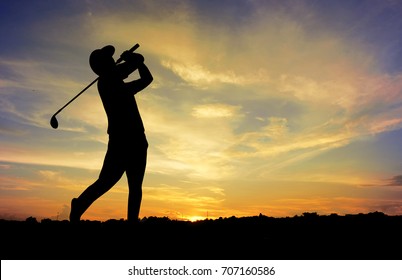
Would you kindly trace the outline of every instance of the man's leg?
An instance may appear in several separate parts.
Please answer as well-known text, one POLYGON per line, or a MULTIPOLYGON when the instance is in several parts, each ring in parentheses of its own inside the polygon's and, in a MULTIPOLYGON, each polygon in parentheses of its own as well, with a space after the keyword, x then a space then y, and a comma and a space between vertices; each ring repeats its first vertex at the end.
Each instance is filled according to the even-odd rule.
POLYGON ((117 152, 109 145, 99 177, 96 181, 85 190, 82 193, 78 198, 73 198, 71 203, 70 222, 78 222, 85 211, 89 208, 92 203, 109 190, 119 181, 122 176, 124 172, 124 166, 118 152, 117 152))
POLYGON ((146 167, 147 157, 147 144, 145 147, 137 150, 133 155, 130 163, 126 170, 127 177, 129 190, 128 201, 128 209, 127 218, 130 223, 134 223, 138 222, 139 215, 142 198, 142 185, 146 167))

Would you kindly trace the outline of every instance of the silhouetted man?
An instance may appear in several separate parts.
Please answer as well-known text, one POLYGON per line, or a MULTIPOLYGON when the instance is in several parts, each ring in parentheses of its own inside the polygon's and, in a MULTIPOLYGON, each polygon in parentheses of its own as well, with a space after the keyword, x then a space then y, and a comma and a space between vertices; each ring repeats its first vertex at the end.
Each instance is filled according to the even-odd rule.
POLYGON ((129 192, 127 220, 134 223, 138 222, 140 208, 142 197, 142 185, 146 166, 148 145, 143 124, 134 95, 144 89, 153 81, 153 77, 144 62, 144 58, 141 54, 125 51, 121 56, 123 63, 116 65, 113 56, 115 50, 114 46, 109 45, 99 49, 94 50, 90 55, 89 61, 91 69, 99 76, 97 86, 108 120, 108 130, 109 138, 108 147, 100 174, 98 179, 91 185, 77 198, 71 200, 70 222, 78 222, 83 214, 93 202, 113 187, 120 179, 125 171, 127 176, 129 192), (138 70, 140 78, 130 82, 123 82, 134 70, 138 70))

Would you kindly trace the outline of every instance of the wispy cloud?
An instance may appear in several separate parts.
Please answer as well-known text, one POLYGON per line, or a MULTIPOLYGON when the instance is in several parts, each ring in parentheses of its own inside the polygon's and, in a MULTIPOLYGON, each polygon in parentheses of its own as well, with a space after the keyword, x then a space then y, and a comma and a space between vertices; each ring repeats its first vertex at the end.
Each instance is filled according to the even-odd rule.
POLYGON ((217 118, 223 118, 238 117, 238 115, 237 111, 239 111, 240 107, 238 106, 233 106, 225 104, 204 104, 202 105, 198 105, 193 108, 192 112, 192 116, 196 117, 197 118, 208 118, 212 119, 217 118))
POLYGON ((391 186, 402 186, 402 175, 399 175, 395 176, 388 180, 390 182, 386 185, 391 186))

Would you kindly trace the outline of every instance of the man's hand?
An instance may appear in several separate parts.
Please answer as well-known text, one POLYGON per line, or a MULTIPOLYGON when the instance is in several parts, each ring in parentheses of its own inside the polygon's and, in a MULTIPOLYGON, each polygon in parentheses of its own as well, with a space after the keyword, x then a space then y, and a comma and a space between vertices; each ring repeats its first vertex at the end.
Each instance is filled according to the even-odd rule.
POLYGON ((138 53, 132 53, 128 51, 126 51, 122 53, 121 58, 125 61, 132 64, 136 65, 138 67, 139 65, 144 63, 144 59, 143 55, 142 55, 138 53))

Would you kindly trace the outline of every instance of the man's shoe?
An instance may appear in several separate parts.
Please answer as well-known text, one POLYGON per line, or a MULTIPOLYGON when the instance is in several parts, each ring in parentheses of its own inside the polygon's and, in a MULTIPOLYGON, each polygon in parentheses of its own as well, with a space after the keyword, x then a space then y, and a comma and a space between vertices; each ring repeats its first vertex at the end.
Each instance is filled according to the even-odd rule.
POLYGON ((70 219, 70 223, 75 223, 73 224, 79 223, 81 215, 79 213, 78 208, 79 210, 78 204, 78 200, 77 198, 73 198, 71 202, 71 207, 69 219, 70 219))

